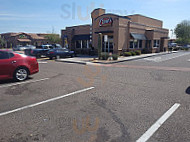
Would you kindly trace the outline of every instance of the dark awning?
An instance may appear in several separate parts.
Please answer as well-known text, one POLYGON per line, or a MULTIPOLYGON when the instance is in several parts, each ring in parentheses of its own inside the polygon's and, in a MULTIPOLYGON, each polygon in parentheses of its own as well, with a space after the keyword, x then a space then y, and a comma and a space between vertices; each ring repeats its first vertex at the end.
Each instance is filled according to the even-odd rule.
POLYGON ((73 40, 90 40, 90 35, 75 35, 73 38, 73 40))
POLYGON ((113 33, 113 31, 98 31, 100 32, 95 32, 96 34, 103 33, 113 33))
POLYGON ((131 33, 131 35, 134 39, 139 40, 147 40, 146 36, 143 34, 131 33))

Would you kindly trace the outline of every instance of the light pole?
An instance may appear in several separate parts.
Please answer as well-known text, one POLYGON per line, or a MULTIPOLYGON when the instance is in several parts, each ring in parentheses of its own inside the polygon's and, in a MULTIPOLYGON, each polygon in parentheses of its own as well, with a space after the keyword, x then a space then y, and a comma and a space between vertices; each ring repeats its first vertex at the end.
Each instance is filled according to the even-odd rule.
POLYGON ((174 33, 173 29, 169 30, 171 31, 171 39, 173 39, 173 31, 174 33))

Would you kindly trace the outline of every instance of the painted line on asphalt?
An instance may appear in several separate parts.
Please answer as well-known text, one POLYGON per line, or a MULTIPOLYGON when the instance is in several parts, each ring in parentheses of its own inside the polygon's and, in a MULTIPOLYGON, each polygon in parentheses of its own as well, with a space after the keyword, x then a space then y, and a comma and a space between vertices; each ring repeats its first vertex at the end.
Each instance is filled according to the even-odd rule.
POLYGON ((146 142, 159 128, 175 111, 179 108, 180 104, 176 103, 163 115, 149 128, 136 142, 146 142))
POLYGON ((186 55, 190 54, 190 53, 184 53, 176 56, 170 57, 164 58, 166 59, 159 57, 154 57, 156 58, 149 57, 151 58, 145 58, 144 60, 152 61, 157 62, 157 63, 166 61, 177 58, 182 56, 186 56, 186 55))
POLYGON ((38 62, 40 64, 47 64, 47 62, 40 62, 42 61, 38 62))
POLYGON ((2 88, 14 86, 23 84, 32 83, 43 81, 48 80, 50 78, 45 78, 43 79, 36 80, 28 81, 20 82, 7 85, 4 85, 0 86, 0 88, 2 88))
POLYGON ((76 91, 68 94, 53 98, 43 101, 33 104, 22 107, 9 111, 0 113, 0 116, 4 116, 9 114, 23 110, 34 107, 47 103, 55 101, 69 96, 81 93, 95 88, 96 87, 91 87, 89 88, 88 88, 76 91))

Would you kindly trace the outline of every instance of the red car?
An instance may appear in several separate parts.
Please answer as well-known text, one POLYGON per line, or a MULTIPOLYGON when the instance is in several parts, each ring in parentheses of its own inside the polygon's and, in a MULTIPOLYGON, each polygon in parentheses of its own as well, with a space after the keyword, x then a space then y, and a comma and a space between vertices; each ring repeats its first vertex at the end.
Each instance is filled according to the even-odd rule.
POLYGON ((14 79, 18 81, 22 81, 27 79, 29 75, 35 74, 35 73, 39 72, 39 66, 37 61, 35 57, 32 57, 21 54, 16 53, 11 51, 5 50, 0 50, 0 80, 10 79, 14 79))

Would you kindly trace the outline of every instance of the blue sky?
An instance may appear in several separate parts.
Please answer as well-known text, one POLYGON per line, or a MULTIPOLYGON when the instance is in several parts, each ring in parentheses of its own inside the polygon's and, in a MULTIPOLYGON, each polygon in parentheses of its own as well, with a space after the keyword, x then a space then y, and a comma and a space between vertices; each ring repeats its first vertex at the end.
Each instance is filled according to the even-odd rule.
POLYGON ((114 13, 122 15, 139 14, 162 20, 164 23, 164 28, 172 29, 176 28, 174 27, 183 20, 190 20, 190 14, 189 10, 190 2, 189 0, 131 0, 77 0, 79 1, 72 0, 68 1, 60 0, 51 0, 53 1, 45 0, 0 0, 1 3, 0 8, 0 33, 9 32, 19 32, 42 33, 48 33, 53 31, 60 34, 60 30, 65 28, 67 26, 79 25, 83 24, 87 24, 91 23, 90 12, 95 8, 105 8, 108 13, 114 13))

